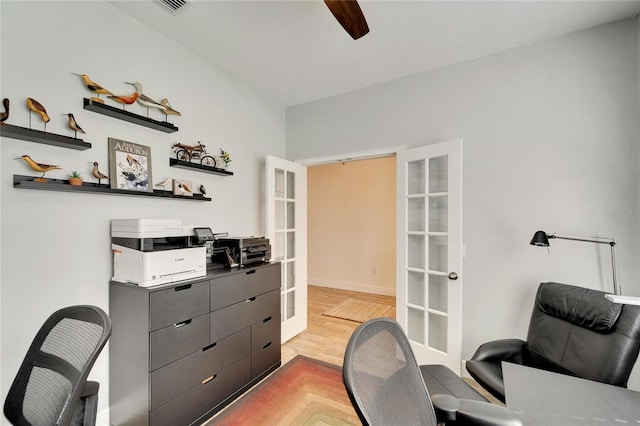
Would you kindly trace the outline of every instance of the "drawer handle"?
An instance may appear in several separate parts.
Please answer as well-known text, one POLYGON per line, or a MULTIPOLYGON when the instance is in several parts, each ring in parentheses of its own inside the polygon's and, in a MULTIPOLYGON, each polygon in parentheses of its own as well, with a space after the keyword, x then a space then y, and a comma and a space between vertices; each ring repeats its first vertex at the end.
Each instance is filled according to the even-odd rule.
POLYGON ((245 300, 245 303, 249 303, 255 301, 256 299, 256 297, 252 297, 250 298, 245 300))
POLYGON ((264 323, 269 322, 272 318, 272 316, 271 316, 267 318, 265 318, 262 322, 264 323))
POLYGON ((193 286, 191 284, 187 284, 185 285, 179 286, 174 288, 175 292, 189 289, 193 286))
POLYGON ((210 376, 200 382, 202 383, 200 384, 204 385, 213 380, 217 377, 217 374, 210 376))
POLYGON ((179 328, 184 326, 190 324, 192 320, 190 319, 179 323, 174 324, 175 329, 176 328, 179 328))
POLYGON ((214 342, 214 343, 203 348, 202 351, 204 352, 215 347, 216 345, 217 347, 217 342, 214 342))
POLYGON ((247 271, 246 274, 247 275, 253 274, 256 273, 256 269, 252 269, 254 270, 247 271))
POLYGON ((271 347, 272 342, 270 342, 266 344, 261 348, 264 349, 265 349, 269 347, 270 345, 271 347))

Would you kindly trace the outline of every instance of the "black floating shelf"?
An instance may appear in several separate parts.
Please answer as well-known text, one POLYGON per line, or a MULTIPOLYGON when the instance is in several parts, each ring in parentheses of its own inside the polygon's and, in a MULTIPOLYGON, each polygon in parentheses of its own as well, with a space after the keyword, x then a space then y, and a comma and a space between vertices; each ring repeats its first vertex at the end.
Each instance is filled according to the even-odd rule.
POLYGON ((103 184, 84 182, 82 186, 71 186, 67 180, 46 178, 47 182, 41 182, 35 181, 36 177, 19 175, 13 175, 13 186, 17 188, 67 192, 90 193, 94 193, 110 195, 143 196, 169 198, 190 201, 211 201, 211 198, 205 197, 201 194, 193 194, 193 196, 185 196, 175 195, 172 191, 158 190, 151 192, 134 191, 118 189, 113 189, 107 184, 103 184))
POLYGON ((200 164, 183 161, 173 158, 169 158, 169 166, 174 167, 196 170, 209 173, 226 176, 232 176, 235 174, 232 172, 221 168, 205 166, 200 164))
POLYGON ((92 102, 88 99, 84 97, 84 109, 108 116, 143 126, 167 133, 173 133, 178 131, 180 129, 172 124, 165 121, 159 121, 118 108, 97 102, 92 102))
POLYGON ((18 139, 61 147, 79 150, 86 150, 91 148, 91 144, 83 141, 82 139, 74 138, 47 132, 7 124, 0 126, 0 136, 18 139))

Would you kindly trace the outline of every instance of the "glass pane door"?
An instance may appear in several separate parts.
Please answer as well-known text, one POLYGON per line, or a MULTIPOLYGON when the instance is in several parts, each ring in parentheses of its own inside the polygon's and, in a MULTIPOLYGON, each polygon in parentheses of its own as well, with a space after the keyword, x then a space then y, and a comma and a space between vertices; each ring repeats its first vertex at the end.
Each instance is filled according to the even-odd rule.
POLYGON ((451 164, 456 174, 459 170, 459 151, 453 142, 409 150, 398 153, 398 266, 397 317, 412 343, 415 352, 421 363, 442 363, 459 372, 460 366, 460 283, 452 284, 449 273, 460 269, 461 229, 459 204, 457 200, 451 209, 450 200, 452 196, 456 199, 461 196, 460 180, 458 175, 451 181, 451 164))
POLYGON ((273 244, 274 254, 274 260, 281 262, 282 266, 282 289, 281 312, 282 322, 296 316, 296 294, 295 269, 296 258, 295 235, 296 231, 295 226, 295 173, 275 168, 275 183, 273 204, 276 215, 276 224, 274 230, 274 240, 273 244))
POLYGON ((268 156, 267 161, 267 197, 268 201, 267 216, 268 235, 272 246, 272 260, 280 262, 282 270, 281 303, 282 337, 283 342, 294 336, 306 328, 307 309, 306 300, 306 167, 274 157, 268 156))

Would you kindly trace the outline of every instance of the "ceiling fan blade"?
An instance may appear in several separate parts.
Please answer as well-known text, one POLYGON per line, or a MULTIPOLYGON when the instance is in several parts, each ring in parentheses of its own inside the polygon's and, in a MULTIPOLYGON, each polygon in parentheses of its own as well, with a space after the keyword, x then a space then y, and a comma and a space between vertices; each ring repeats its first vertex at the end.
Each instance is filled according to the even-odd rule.
POLYGON ((359 5, 356 0, 324 0, 330 11, 341 25, 354 40, 356 40, 370 32, 365 18, 359 5))

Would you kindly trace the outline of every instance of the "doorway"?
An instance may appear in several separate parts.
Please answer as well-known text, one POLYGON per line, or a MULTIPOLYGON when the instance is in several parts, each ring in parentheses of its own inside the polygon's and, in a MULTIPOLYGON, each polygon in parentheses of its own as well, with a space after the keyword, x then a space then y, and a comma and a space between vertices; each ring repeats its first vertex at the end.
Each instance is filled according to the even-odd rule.
MULTIPOLYGON (((454 140, 412 149, 398 149, 375 157, 392 157, 397 169, 395 176, 389 175, 384 181, 396 183, 396 193, 388 198, 397 206, 395 225, 380 226, 379 229, 391 229, 397 233, 396 244, 387 245, 394 247, 396 278, 396 311, 398 321, 409 337, 420 362, 444 364, 454 371, 460 372, 462 325, 462 281, 460 277, 462 257, 462 222, 461 217, 462 195, 462 140, 454 140)), ((379 235, 377 227, 363 234, 353 233, 356 226, 366 222, 371 214, 381 209, 381 205, 369 208, 362 199, 361 194, 370 192, 371 184, 380 173, 363 180, 342 175, 340 168, 329 171, 319 182, 319 191, 333 195, 327 182, 335 182, 334 187, 343 191, 348 181, 360 182, 359 187, 333 202, 322 201, 309 207, 320 214, 317 221, 308 216, 310 230, 316 222, 322 225, 320 235, 324 242, 323 251, 309 249, 309 268, 308 283, 343 288, 352 284, 338 278, 318 280, 318 274, 334 274, 338 271, 351 273, 358 270, 361 279, 363 267, 367 271, 361 282, 373 283, 368 274, 377 275, 377 268, 371 265, 371 258, 356 263, 357 254, 370 252, 379 235), (326 206, 333 206, 338 212, 330 216, 321 209, 326 206), (319 267, 315 261, 326 257, 333 261, 319 267), (355 209, 356 213, 348 216, 344 213, 345 206, 355 209), (337 224, 344 224, 335 233, 327 232, 336 228, 337 224), (356 217, 349 222, 346 217, 356 217)), ((358 290, 367 292, 366 287, 372 287, 379 292, 381 287, 365 284, 358 290)), ((350 163, 333 158, 328 163, 339 161, 344 166, 350 163)), ((314 244, 315 236, 309 236, 309 248, 314 244)), ((359 177, 365 173, 361 171, 354 176, 359 177)), ((314 164, 306 161, 308 167, 314 164)))
POLYGON ((358 292, 395 296, 396 289, 396 163, 395 155, 307 166, 307 181, 308 267, 308 284, 358 292))

